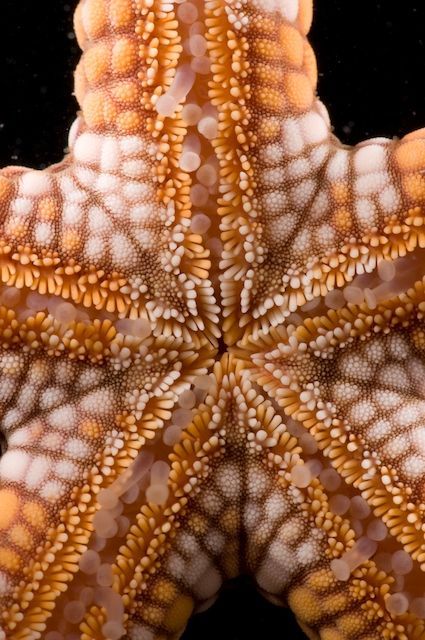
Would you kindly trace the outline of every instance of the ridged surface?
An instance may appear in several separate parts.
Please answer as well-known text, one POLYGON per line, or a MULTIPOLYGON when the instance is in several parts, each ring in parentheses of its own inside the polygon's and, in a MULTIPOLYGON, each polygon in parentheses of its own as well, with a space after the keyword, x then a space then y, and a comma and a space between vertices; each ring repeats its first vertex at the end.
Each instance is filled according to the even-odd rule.
POLYGON ((70 132, 69 153, 62 163, 44 171, 10 167, 0 170, 0 418, 4 452, 0 461, 0 640, 177 640, 193 611, 212 603, 224 581, 245 572, 253 576, 263 594, 276 604, 289 604, 309 637, 322 640, 425 640, 425 494, 423 486, 425 463, 425 214, 425 131, 418 131, 400 140, 374 139, 349 149, 334 137, 325 107, 316 97, 317 68, 307 37, 312 18, 312 0, 187 0, 178 3, 155 0, 82 0, 76 10, 75 29, 83 54, 76 72, 75 92, 82 110, 70 132))

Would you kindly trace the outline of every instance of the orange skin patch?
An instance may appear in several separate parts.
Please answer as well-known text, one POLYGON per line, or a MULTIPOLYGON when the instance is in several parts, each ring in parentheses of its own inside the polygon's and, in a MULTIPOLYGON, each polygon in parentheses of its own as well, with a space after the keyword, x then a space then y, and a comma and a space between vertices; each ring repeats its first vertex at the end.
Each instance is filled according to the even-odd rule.
POLYGON ((7 197, 12 189, 12 183, 9 179, 2 176, 0 176, 0 199, 3 199, 7 197))
POLYGON ((298 30, 291 26, 285 24, 280 27, 279 32, 279 37, 284 57, 289 63, 295 67, 301 67, 304 55, 304 39, 298 30))
POLYGON ((173 604, 168 610, 164 619, 164 624, 170 632, 174 632, 184 627, 193 610, 193 601, 190 597, 183 595, 179 595, 173 604))
POLYGON ((334 223, 337 228, 344 232, 349 231, 352 226, 351 214, 350 210, 344 207, 339 207, 336 211, 334 215, 334 223))
POLYGON ((127 104, 136 104, 140 96, 139 95, 140 89, 136 82, 132 81, 123 81, 118 83, 111 89, 111 93, 115 100, 127 104))
POLYGON ((412 174, 406 176, 403 180, 403 186, 407 194, 412 200, 416 201, 425 201, 425 176, 416 174, 412 174))
POLYGON ((30 550, 32 545, 32 537, 30 531, 22 525, 15 525, 11 530, 9 534, 10 540, 16 545, 20 547, 25 550, 30 550))
POLYGON ((11 550, 5 547, 0 547, 0 568, 8 571, 12 573, 18 572, 22 565, 22 561, 18 554, 11 550))
POLYGON ((332 184, 331 189, 332 195, 336 203, 341 204, 346 203, 349 198, 349 188, 347 184, 342 182, 337 182, 332 184))
POLYGON ((260 140, 265 142, 274 138, 277 134, 280 128, 280 121, 276 118, 268 117, 260 120, 258 130, 258 135, 260 140))
POLYGON ((137 111, 126 111, 119 114, 116 119, 117 129, 123 134, 128 134, 136 132, 141 125, 142 119, 140 113, 137 111))
POLYGON ((276 42, 266 39, 258 39, 253 46, 253 51, 260 57, 264 59, 273 60, 282 60, 282 51, 276 46, 276 42))
POLYGON ((258 103, 266 107, 273 113, 281 113, 284 108, 285 102, 285 98, 282 92, 270 87, 259 89, 255 97, 258 103))
POLYGON ((305 36, 309 31, 312 23, 313 17, 313 0, 299 0, 299 13, 298 20, 301 31, 305 36))
POLYGON ((133 13, 133 4, 132 0, 111 0, 109 12, 111 23, 112 26, 117 29, 124 28, 131 24, 131 22, 134 18, 133 13))
POLYGON ((104 0, 87 0, 83 9, 83 22, 87 36, 91 39, 96 39, 101 37, 105 33, 108 23, 107 9, 104 0))
POLYGON ((253 74, 256 80, 261 84, 274 85, 281 86, 284 81, 285 73, 283 69, 277 68, 271 68, 265 64, 258 64, 253 71, 253 74))
POLYGON ((425 165, 425 139, 417 139, 413 138, 404 142, 402 140, 394 154, 395 160, 403 171, 416 171, 425 165))
POLYGON ((318 73, 316 57, 312 48, 308 41, 304 41, 304 55, 303 66, 304 70, 308 77, 313 87, 316 87, 318 79, 318 73))
POLYGON ((87 50, 84 60, 84 65, 85 75, 89 84, 91 85, 95 85, 105 80, 110 67, 110 49, 106 44, 100 43, 87 50))
POLYGON ((41 220, 47 221, 51 221, 55 220, 59 212, 59 208, 57 204, 53 198, 47 197, 39 201, 38 208, 38 213, 41 220))
POLYGON ((102 427, 96 420, 92 419, 93 420, 86 420, 81 423, 79 427, 79 430, 83 436, 93 439, 95 439, 99 437, 101 433, 102 427))
POLYGON ((285 80, 285 86, 286 94, 291 105, 294 108, 298 111, 304 111, 310 107, 313 101, 313 91, 311 83, 308 77, 302 73, 289 73, 285 80))
MULTIPOLYGON (((87 124, 95 129, 102 126, 105 120, 103 111, 104 91, 101 89, 97 91, 91 91, 85 94, 83 98, 83 110, 87 124)), ((76 95, 80 96, 80 92, 76 95)))
POLYGON ((127 39, 121 39, 116 42, 112 51, 112 70, 114 74, 119 74, 123 75, 130 74, 135 71, 139 62, 139 58, 136 45, 135 43, 127 39))
POLYGON ((0 512, 0 530, 9 528, 16 515, 19 507, 19 500, 17 494, 13 491, 9 489, 2 489, 0 492, 0 503, 1 507, 0 512))

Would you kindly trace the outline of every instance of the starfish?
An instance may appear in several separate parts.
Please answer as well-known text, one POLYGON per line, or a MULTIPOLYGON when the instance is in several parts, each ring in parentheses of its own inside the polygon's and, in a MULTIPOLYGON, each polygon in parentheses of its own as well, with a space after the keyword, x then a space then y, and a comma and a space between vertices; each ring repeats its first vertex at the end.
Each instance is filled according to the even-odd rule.
POLYGON ((0 463, 0 638, 10 640, 170 640, 179 638, 193 610, 209 606, 226 580, 248 573, 271 602, 289 605, 309 638, 322 640, 425 639, 425 496, 422 479, 425 462, 425 280, 422 275, 425 246, 425 130, 414 132, 401 140, 373 139, 350 148, 333 136, 326 109, 316 96, 317 69, 307 37, 312 18, 312 0, 81 0, 74 21, 83 55, 75 74, 75 91, 81 110, 69 134, 69 153, 61 163, 42 171, 10 166, 0 171, 0 399, 3 454, 0 463))

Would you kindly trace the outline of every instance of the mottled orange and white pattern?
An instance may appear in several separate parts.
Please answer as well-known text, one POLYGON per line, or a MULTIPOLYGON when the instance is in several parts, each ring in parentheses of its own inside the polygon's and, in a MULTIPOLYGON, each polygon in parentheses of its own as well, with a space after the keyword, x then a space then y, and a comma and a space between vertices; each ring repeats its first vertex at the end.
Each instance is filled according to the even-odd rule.
POLYGON ((69 134, 69 152, 63 162, 43 171, 12 167, 0 170, 0 640, 178 640, 192 612, 213 602, 225 580, 247 572, 272 603, 289 604, 309 638, 323 640, 425 640, 425 130, 399 140, 373 139, 349 149, 333 135, 326 109, 316 96, 317 66, 307 36, 312 18, 312 0, 80 0, 74 24, 83 55, 76 71, 76 92, 81 111, 69 134))

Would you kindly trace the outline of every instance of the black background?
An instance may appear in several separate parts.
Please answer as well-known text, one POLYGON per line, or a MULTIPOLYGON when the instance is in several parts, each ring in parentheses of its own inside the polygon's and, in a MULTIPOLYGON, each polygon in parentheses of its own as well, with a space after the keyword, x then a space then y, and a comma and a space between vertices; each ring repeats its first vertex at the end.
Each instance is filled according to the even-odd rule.
MULTIPOLYGON (((425 126, 425 4, 420 0, 412 0, 402 3, 376 2, 372 0, 316 0, 315 20, 311 38, 319 63, 319 95, 329 109, 336 134, 346 143, 353 144, 366 137, 385 136, 402 136, 413 129, 425 126)), ((80 54, 72 31, 72 13, 77 0, 67 3, 60 0, 2 0, 0 36, 0 165, 20 164, 41 168, 60 160, 67 143, 67 130, 75 115, 76 104, 71 95, 73 69, 80 54)), ((304 637, 288 610, 273 607, 260 598, 248 581, 242 579, 228 585, 215 605, 206 613, 193 617, 182 640, 249 640, 253 639, 300 640, 304 637)))

